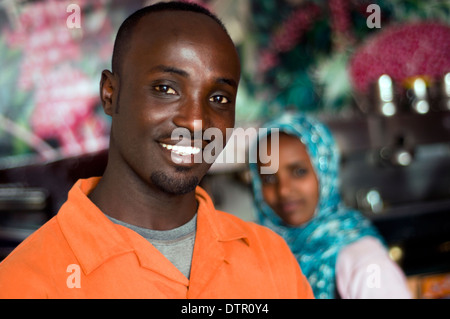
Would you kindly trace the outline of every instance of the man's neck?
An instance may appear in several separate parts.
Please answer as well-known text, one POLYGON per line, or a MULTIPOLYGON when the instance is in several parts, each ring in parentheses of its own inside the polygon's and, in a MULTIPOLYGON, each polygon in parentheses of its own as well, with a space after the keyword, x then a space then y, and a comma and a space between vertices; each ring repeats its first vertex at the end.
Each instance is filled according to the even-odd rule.
POLYGON ((183 195, 174 195, 166 193, 150 185, 136 176, 130 178, 129 174, 121 174, 115 169, 107 167, 102 178, 96 187, 88 196, 93 203, 103 212, 116 219, 137 226, 157 230, 169 230, 180 226, 191 220, 197 211, 198 205, 196 200, 194 191, 183 195))

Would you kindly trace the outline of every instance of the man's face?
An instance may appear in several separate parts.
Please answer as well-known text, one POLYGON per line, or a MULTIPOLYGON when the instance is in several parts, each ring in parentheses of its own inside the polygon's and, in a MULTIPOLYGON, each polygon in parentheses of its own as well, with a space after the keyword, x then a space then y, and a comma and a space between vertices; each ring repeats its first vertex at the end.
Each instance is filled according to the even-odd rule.
MULTIPOLYGON (((235 102, 240 75, 240 63, 234 46, 228 36, 214 20, 202 14, 187 12, 168 11, 151 14, 141 19, 135 29, 130 47, 124 57, 122 66, 111 101, 111 106, 105 105, 106 112, 112 116, 111 145, 120 162, 132 170, 140 179, 162 191, 173 194, 182 194, 192 191, 211 166, 207 162, 196 163, 192 160, 186 163, 186 153, 194 149, 184 148, 180 155, 171 146, 180 142, 171 139, 172 131, 178 128, 187 128, 191 133, 192 140, 185 141, 187 146, 199 145, 194 140, 194 131, 205 130, 212 127, 220 129, 225 137, 226 128, 234 127, 235 111, 235 102), (202 127, 194 127, 194 121, 202 121, 202 127)), ((201 145, 205 147, 208 142, 204 140, 201 145)))

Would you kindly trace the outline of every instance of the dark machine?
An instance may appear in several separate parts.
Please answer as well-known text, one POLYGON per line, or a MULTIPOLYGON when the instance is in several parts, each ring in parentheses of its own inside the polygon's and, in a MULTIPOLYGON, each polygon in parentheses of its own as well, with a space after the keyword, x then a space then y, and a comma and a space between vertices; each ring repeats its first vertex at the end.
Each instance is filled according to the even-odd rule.
POLYGON ((331 119, 327 121, 333 132, 342 151, 342 190, 345 201, 351 206, 360 209, 371 219, 383 235, 391 248, 392 257, 400 263, 407 274, 442 272, 450 270, 450 95, 450 75, 446 74, 438 83, 430 88, 419 76, 413 83, 410 89, 399 93, 393 89, 391 79, 382 76, 372 89, 372 93, 367 99, 360 101, 358 105, 361 112, 346 118, 331 119))

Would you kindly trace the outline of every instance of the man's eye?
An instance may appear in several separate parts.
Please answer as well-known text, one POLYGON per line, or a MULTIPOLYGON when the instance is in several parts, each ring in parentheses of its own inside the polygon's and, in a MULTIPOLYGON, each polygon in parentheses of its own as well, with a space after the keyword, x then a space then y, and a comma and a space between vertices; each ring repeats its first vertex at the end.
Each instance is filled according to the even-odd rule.
POLYGON ((217 95, 210 97, 209 101, 215 103, 222 104, 226 104, 230 102, 229 99, 224 96, 220 95, 217 95))
POLYGON ((174 89, 167 85, 157 85, 153 87, 155 88, 154 89, 159 92, 172 95, 176 95, 177 93, 174 89))

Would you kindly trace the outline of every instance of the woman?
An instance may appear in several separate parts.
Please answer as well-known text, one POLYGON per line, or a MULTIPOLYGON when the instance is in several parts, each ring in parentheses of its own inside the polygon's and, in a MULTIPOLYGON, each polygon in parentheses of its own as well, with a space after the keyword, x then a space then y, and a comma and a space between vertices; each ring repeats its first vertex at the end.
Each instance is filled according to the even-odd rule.
POLYGON ((279 170, 273 174, 260 174, 260 168, 274 163, 250 163, 250 169, 258 222, 274 230, 286 240, 299 263, 303 272, 310 282, 316 298, 411 298, 403 272, 389 257, 382 239, 369 220, 357 211, 345 207, 340 196, 338 186, 339 153, 333 137, 327 127, 314 118, 298 114, 287 114, 262 126, 268 129, 269 134, 260 135, 252 150, 254 153, 256 147, 264 147, 272 161, 276 161, 279 170), (271 136, 269 131, 274 128, 279 128, 279 137, 277 142, 276 135, 271 136), (270 144, 279 142, 277 148, 270 144))

